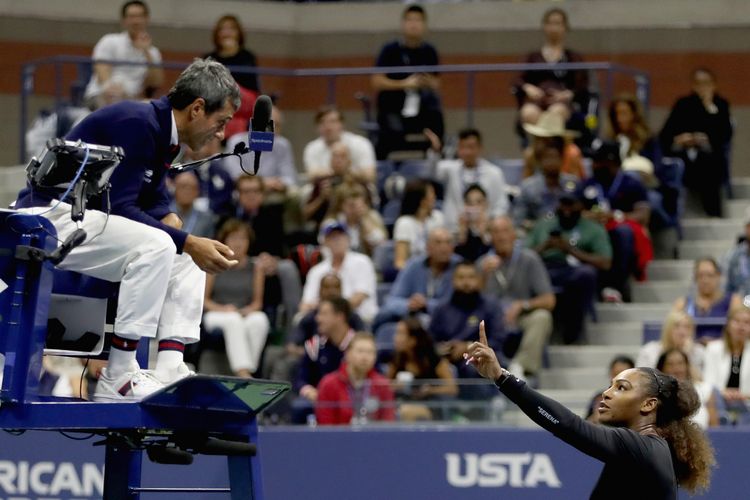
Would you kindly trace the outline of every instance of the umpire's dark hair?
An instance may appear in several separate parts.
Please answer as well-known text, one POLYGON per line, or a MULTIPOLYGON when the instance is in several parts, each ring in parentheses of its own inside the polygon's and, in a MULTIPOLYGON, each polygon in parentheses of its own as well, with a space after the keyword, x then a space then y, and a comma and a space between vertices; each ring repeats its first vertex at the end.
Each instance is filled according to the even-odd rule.
POLYGON ((125 18, 127 10, 132 5, 139 6, 143 8, 147 17, 151 16, 150 15, 150 10, 148 6, 144 1, 138 0, 129 0, 124 3, 121 8, 121 18, 125 18))
POLYGON ((225 104, 226 100, 230 99, 235 110, 239 109, 241 101, 239 88, 228 69, 222 64, 209 58, 205 59, 196 58, 180 75, 168 94, 169 102, 174 109, 182 110, 199 98, 205 101, 205 114, 210 114, 222 108, 225 104))
POLYGON ((406 18, 409 13, 417 13, 421 15, 426 22, 427 16, 426 12, 422 6, 418 4, 409 4, 404 10, 402 14, 402 19, 406 18))

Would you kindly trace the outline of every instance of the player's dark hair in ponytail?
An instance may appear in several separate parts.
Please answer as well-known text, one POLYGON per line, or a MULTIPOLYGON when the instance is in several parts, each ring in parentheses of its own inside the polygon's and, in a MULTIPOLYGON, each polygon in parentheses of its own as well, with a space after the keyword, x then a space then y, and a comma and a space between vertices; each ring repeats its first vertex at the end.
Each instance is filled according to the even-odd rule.
POLYGON ((701 405, 699 397, 691 383, 687 381, 679 381, 675 378, 652 368, 638 368, 644 377, 647 394, 659 400, 656 424, 659 433, 669 444, 676 476, 679 484, 691 493, 709 488, 711 469, 715 465, 714 450, 702 429, 689 418, 697 412, 701 405))

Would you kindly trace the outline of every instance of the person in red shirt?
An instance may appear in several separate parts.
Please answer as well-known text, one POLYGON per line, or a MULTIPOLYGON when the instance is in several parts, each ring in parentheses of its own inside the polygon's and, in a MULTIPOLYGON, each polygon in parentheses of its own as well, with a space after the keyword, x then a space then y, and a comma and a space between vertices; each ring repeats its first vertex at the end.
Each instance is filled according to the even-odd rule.
POLYGON ((370 420, 387 421, 395 421, 395 408, 394 395, 387 378, 377 372, 374 368, 376 360, 376 344, 373 336, 368 333, 357 333, 351 341, 345 354, 345 358, 338 370, 324 376, 318 387, 318 396, 315 412, 317 423, 321 425, 340 425, 354 423, 365 423, 370 420))

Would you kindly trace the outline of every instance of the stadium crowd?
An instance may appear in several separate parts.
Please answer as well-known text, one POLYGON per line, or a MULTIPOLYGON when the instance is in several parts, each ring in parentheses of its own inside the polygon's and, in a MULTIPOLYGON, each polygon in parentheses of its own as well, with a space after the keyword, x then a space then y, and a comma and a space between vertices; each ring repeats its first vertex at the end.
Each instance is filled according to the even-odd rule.
MULTIPOLYGON (((385 73, 372 76, 378 125, 365 136, 348 127, 339 108, 325 105, 316 113, 298 172, 290 141, 283 136, 282 98, 272 112, 276 126, 274 152, 263 155, 257 177, 247 173, 253 155, 223 159, 171 178, 174 208, 187 232, 223 241, 240 257, 237 267, 207 279, 201 342, 188 354, 197 371, 289 380, 295 392, 268 420, 296 423, 344 424, 368 421, 485 418, 488 397, 495 394, 462 359, 469 343, 478 339, 478 323, 484 320, 491 346, 513 373, 536 385, 549 343, 585 345, 587 318, 595 314, 596 302, 630 302, 633 282, 648 280, 648 263, 655 257, 674 258, 685 210, 722 217, 721 189, 727 181, 732 126, 728 102, 717 93, 714 74, 705 67, 692 71, 693 93, 677 100, 661 131, 649 130, 641 104, 633 95, 617 95, 602 112, 608 122, 598 131, 587 118, 595 101, 587 72, 555 69, 554 64, 585 60, 565 44, 570 22, 564 10, 552 7, 542 18, 543 45, 524 60, 550 63, 550 70, 523 72, 511 88, 518 102, 517 134, 522 165, 521 180, 512 184, 503 168, 484 156, 486 133, 466 126, 451 138, 445 132, 438 73, 385 73)), ((750 289, 750 251, 743 240, 723 266, 708 257, 695 262, 695 282, 664 319, 660 338, 644 344, 636 362, 696 383, 705 407, 695 418, 703 426, 747 422, 746 400, 750 390, 750 310, 743 300, 750 289)), ((230 67, 241 90, 243 104, 227 126, 223 143, 217 140, 200 151, 183 150, 182 159, 198 159, 245 142, 254 101, 265 88, 258 75, 233 70, 257 66, 238 18, 227 14, 216 22, 209 56, 230 67)), ((124 99, 147 98, 166 90, 160 68, 97 63, 83 97, 89 110, 124 99)), ((123 32, 104 36, 94 47, 93 59, 159 63, 162 57, 148 33, 149 10, 145 2, 129 1, 121 9, 123 32)), ((414 3, 403 10, 400 37, 383 45, 374 63, 381 67, 439 65, 438 49, 427 41, 427 13, 414 3)), ((40 125, 30 132, 32 148, 53 131, 40 125)), ((636 363, 620 356, 612 362, 613 370, 636 363)), ((50 361, 50 373, 72 373, 50 361)))

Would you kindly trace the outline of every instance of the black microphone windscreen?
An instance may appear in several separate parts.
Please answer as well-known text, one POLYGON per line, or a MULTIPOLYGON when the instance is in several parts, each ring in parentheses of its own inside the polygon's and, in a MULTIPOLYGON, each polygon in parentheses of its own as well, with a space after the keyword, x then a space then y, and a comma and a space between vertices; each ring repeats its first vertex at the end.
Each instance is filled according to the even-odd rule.
POLYGON ((243 154, 249 151, 245 143, 244 142, 240 142, 235 145, 233 152, 236 155, 243 154))
POLYGON ((272 106, 272 100, 266 95, 260 95, 257 99, 254 106, 252 118, 252 131, 265 131, 271 118, 272 106))

